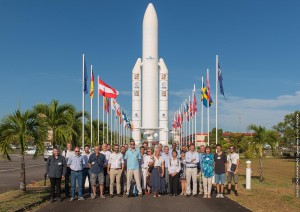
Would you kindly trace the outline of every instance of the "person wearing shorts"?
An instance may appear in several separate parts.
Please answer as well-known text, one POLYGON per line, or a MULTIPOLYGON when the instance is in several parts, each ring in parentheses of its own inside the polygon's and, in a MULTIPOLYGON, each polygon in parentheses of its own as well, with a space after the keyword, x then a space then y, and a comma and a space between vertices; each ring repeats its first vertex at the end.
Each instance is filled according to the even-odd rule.
POLYGON ((226 174, 227 166, 227 159, 226 154, 222 152, 222 146, 219 144, 216 145, 217 154, 216 152, 214 156, 215 172, 215 182, 217 186, 217 194, 216 198, 224 198, 224 186, 226 179, 225 172, 226 174))
POLYGON ((234 192, 237 197, 238 195, 238 177, 239 159, 239 154, 237 153, 235 153, 235 148, 234 146, 230 146, 229 151, 230 149, 230 153, 227 157, 227 179, 228 183, 227 194, 228 196, 231 192, 231 184, 232 180, 233 180, 235 184, 235 188, 234 192))
POLYGON ((95 199, 96 195, 96 191, 97 181, 99 182, 100 188, 100 198, 105 198, 104 193, 104 174, 103 169, 105 162, 105 155, 102 154, 101 155, 99 146, 95 146, 94 149, 94 153, 90 155, 89 159, 88 161, 91 173, 91 177, 92 191, 91 198, 94 199, 95 199))

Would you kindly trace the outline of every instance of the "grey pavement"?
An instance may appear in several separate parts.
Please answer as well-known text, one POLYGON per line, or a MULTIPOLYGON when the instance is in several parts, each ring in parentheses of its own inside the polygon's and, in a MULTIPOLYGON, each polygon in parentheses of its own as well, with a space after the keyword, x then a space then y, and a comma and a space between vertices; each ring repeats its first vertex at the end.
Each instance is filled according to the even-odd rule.
POLYGON ((80 201, 76 200, 70 203, 68 199, 61 202, 47 203, 46 205, 38 210, 39 212, 62 211, 66 212, 70 211, 74 212, 89 211, 114 212, 122 211, 123 212, 131 211, 138 212, 153 212, 151 211, 160 212, 166 212, 170 211, 175 212, 179 211, 188 212, 196 212, 201 211, 208 212, 212 211, 216 212, 220 211, 237 211, 242 212, 251 211, 231 200, 226 197, 223 199, 216 199, 215 196, 210 199, 203 199, 201 196, 195 197, 192 196, 188 198, 184 196, 171 197, 167 196, 163 196, 158 198, 154 198, 151 196, 146 196, 142 197, 135 197, 131 198, 123 197, 118 197, 102 199, 99 198, 92 200, 88 198, 84 201, 80 201))
MULTIPOLYGON (((20 157, 17 155, 11 155, 11 157, 12 161, 9 161, 1 159, 0 162, 0 193, 1 193, 14 189, 19 189, 20 175, 20 157)), ((38 158, 39 159, 33 160, 31 155, 26 155, 25 158, 25 162, 26 168, 25 172, 26 176, 26 182, 27 184, 33 181, 37 181, 42 180, 44 179, 45 167, 45 162, 42 157, 38 158)))

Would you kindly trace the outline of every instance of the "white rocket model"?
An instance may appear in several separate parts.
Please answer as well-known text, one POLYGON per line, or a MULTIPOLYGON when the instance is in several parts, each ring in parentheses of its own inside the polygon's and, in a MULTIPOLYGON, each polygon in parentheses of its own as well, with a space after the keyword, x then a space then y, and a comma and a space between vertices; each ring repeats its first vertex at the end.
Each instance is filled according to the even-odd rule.
POLYGON ((142 61, 139 57, 133 69, 132 84, 132 105, 133 127, 132 137, 138 145, 141 141, 141 133, 142 131, 144 136, 148 141, 159 140, 164 146, 168 141, 168 71, 162 58, 158 62, 158 21, 156 12, 154 6, 150 3, 148 6, 144 15, 143 24, 143 50, 142 61), (157 89, 159 85, 160 89, 157 89))

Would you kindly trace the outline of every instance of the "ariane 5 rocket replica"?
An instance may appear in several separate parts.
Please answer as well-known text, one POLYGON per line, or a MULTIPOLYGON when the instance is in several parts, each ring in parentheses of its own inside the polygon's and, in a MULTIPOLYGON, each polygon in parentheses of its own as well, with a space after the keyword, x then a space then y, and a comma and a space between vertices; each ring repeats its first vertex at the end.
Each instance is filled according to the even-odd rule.
POLYGON ((154 6, 150 3, 148 6, 144 15, 143 24, 142 59, 138 58, 132 72, 132 116, 133 126, 132 137, 137 144, 141 143, 142 138, 146 139, 150 142, 156 140, 164 145, 168 143, 168 70, 162 58, 158 59, 158 18, 154 6))

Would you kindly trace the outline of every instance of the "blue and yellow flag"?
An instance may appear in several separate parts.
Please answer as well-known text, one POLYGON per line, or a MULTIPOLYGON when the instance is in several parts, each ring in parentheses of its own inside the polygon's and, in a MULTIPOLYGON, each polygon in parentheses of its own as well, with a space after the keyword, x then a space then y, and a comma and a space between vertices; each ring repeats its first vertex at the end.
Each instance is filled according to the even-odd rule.
MULTIPOLYGON (((208 107, 208 94, 207 89, 204 83, 203 82, 203 87, 201 91, 202 97, 202 101, 204 106, 207 107, 208 107)), ((213 103, 211 96, 209 102, 209 106, 210 108, 213 103)))

